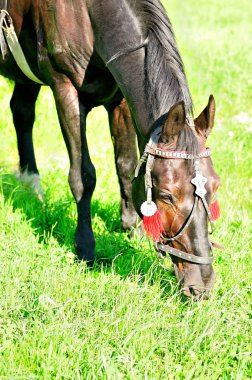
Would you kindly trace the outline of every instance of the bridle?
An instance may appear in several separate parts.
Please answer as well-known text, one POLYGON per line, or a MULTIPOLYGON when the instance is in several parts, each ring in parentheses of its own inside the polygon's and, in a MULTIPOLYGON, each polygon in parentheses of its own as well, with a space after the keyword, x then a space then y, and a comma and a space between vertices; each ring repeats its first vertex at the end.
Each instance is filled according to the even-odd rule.
MULTIPOLYGON (((193 219, 199 201, 201 200, 202 202, 211 226, 211 230, 210 234, 212 234, 214 230, 214 223, 211 212, 205 197, 206 191, 204 186, 208 180, 201 174, 199 158, 206 158, 211 156, 211 150, 208 148, 200 152, 196 156, 186 152, 161 149, 157 147, 158 141, 161 134, 161 128, 159 125, 151 135, 149 142, 148 142, 136 168, 134 178, 137 178, 142 164, 146 162, 145 185, 147 196, 147 202, 151 200, 152 178, 151 173, 154 163, 155 157, 161 157, 165 159, 180 159, 193 160, 195 172, 195 177, 190 181, 195 185, 194 202, 189 216, 177 233, 173 237, 161 236, 162 242, 156 242, 155 247, 159 258, 165 259, 167 252, 171 255, 195 264, 208 265, 212 263, 214 259, 213 255, 209 257, 200 257, 174 248, 169 245, 183 235, 191 223, 193 219)), ((115 60, 122 56, 138 50, 148 45, 148 35, 142 43, 136 47, 123 49, 112 56, 105 64, 106 66, 115 60)), ((190 127, 194 127, 194 121, 189 117, 187 117, 187 122, 190 127)), ((210 249, 213 254, 213 246, 209 240, 210 249)))
MULTIPOLYGON (((135 178, 137 178, 141 167, 144 162, 146 162, 145 183, 146 192, 150 193, 152 186, 152 179, 151 174, 154 164, 155 157, 160 157, 164 159, 178 159, 193 160, 193 163, 195 171, 195 176, 190 182, 195 186, 194 199, 193 205, 188 217, 175 235, 171 237, 160 235, 161 242, 155 242, 155 247, 159 258, 165 259, 166 253, 189 262, 197 264, 208 265, 212 263, 214 259, 214 256, 206 257, 201 257, 169 246, 175 241, 179 242, 178 238, 182 236, 190 225, 194 217, 199 201, 202 202, 211 226, 210 234, 212 234, 214 230, 214 223, 211 212, 205 197, 206 193, 205 185, 208 179, 202 175, 200 168, 200 159, 210 157, 212 152, 208 147, 195 155, 182 151, 177 151, 166 149, 162 149, 157 146, 161 131, 161 127, 158 127, 152 134, 150 139, 138 164, 135 171, 135 178)), ((209 240, 210 251, 213 253, 213 248, 211 243, 209 240)), ((187 123, 192 127, 192 121, 190 118, 187 123)))

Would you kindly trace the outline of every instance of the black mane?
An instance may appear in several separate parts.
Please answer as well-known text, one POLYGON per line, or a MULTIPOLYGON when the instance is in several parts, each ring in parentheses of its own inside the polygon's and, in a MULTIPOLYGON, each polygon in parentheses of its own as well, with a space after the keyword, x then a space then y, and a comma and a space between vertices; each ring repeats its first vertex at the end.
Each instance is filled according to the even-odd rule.
POLYGON ((176 45, 175 39, 171 24, 165 10, 160 1, 156 0, 139 0, 136 6, 140 17, 144 33, 148 34, 149 40, 148 46, 146 50, 146 56, 145 67, 147 83, 146 88, 146 95, 154 106, 154 120, 157 116, 168 112, 171 106, 180 101, 184 101, 187 113, 192 113, 193 105, 185 74, 184 67, 180 54, 176 45))

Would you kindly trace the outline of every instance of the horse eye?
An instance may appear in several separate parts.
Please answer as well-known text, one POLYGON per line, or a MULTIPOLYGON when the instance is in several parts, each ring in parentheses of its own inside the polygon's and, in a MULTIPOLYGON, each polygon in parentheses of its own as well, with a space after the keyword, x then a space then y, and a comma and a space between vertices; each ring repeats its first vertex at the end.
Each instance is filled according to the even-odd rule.
POLYGON ((168 203, 174 203, 176 199, 171 193, 160 193, 160 198, 161 196, 162 200, 168 203))

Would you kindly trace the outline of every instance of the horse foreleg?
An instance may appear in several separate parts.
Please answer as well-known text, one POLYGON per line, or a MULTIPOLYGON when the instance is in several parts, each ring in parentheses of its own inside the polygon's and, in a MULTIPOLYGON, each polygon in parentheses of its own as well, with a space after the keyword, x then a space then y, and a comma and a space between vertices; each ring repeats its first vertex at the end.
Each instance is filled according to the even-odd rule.
POLYGON ((35 118, 35 105, 40 89, 40 85, 34 84, 17 84, 16 82, 10 104, 13 117, 14 126, 16 131, 18 148, 20 163, 21 180, 28 183, 40 195, 42 195, 42 189, 41 189, 39 173, 37 168, 34 151, 32 135, 32 131, 35 118))
POLYGON ((17 137, 18 148, 20 159, 20 169, 22 173, 26 170, 30 173, 38 174, 38 170, 36 164, 32 136, 32 131, 35 118, 35 103, 39 93, 40 89, 40 85, 32 84, 31 85, 15 84, 14 91, 10 102, 10 106, 12 111, 13 116, 13 120, 16 131, 17 137))
POLYGON ((68 178, 70 187, 77 204, 78 220, 75 237, 75 245, 78 258, 85 260, 91 265, 94 259, 95 242, 91 222, 91 199, 96 183, 96 178, 95 169, 90 159, 86 137, 86 117, 89 110, 80 102, 78 93, 70 81, 65 79, 65 81, 60 81, 56 83, 53 89, 57 110, 62 131, 69 154, 70 164, 70 169, 68 178))
POLYGON ((138 157, 137 152, 137 142, 136 135, 131 116, 126 100, 124 98, 119 105, 113 109, 108 109, 111 135, 114 147, 116 169, 119 181, 121 196, 121 215, 122 225, 124 229, 129 229, 136 226, 137 219, 137 215, 132 202, 132 186, 130 177, 137 164, 138 157))

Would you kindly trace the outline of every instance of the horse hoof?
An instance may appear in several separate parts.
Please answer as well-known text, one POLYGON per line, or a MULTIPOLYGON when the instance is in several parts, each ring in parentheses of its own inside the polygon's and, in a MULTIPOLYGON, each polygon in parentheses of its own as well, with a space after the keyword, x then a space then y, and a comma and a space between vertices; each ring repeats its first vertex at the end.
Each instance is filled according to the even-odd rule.
POLYGON ((75 243, 75 249, 77 256, 78 260, 81 261, 85 261, 87 264, 89 266, 93 264, 95 260, 95 256, 93 252, 91 251, 92 252, 83 251, 83 248, 79 246, 79 245, 75 243))
POLYGON ((40 179, 40 175, 35 173, 29 173, 26 171, 19 174, 18 179, 23 183, 27 185, 37 196, 40 201, 43 201, 44 199, 44 193, 42 188, 40 179))

